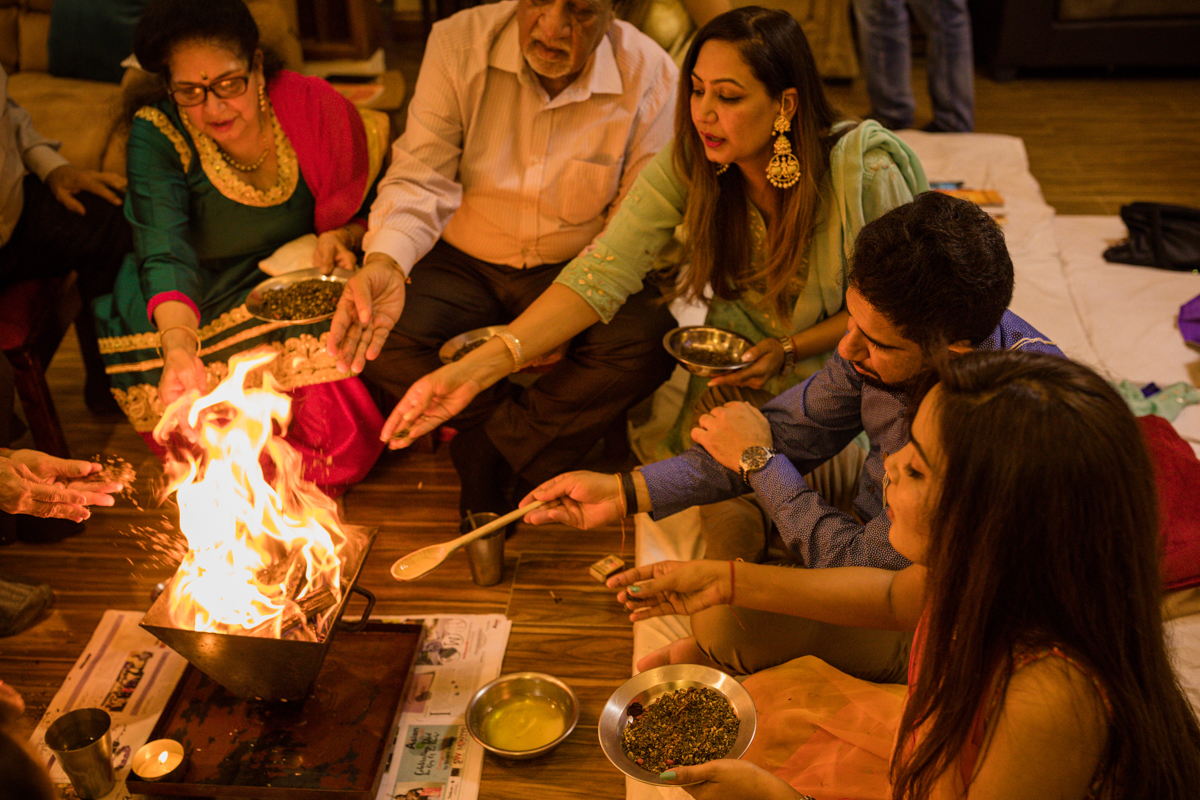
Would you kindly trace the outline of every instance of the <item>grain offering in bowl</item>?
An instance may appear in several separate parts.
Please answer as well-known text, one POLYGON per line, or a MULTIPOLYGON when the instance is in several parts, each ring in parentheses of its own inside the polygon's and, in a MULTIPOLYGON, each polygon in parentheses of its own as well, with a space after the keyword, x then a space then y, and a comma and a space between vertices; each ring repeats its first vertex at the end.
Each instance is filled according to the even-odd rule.
POLYGON ((632 719, 623 732, 621 740, 623 750, 629 759, 650 772, 660 773, 675 766, 691 766, 724 757, 735 743, 739 729, 739 720, 727 698, 716 690, 705 687, 688 687, 665 693, 644 709, 636 702, 628 708, 632 719))
POLYGON ((261 313, 263 317, 278 320, 305 320, 318 318, 334 313, 345 283, 314 278, 264 292, 261 301, 261 313))

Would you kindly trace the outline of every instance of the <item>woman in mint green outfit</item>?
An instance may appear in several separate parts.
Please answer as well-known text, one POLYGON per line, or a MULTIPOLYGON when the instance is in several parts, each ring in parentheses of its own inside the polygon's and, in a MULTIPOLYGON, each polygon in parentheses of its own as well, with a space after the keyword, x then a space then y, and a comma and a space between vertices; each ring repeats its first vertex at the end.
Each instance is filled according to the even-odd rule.
MULTIPOLYGON (((410 435, 391 446, 402 446, 463 408, 475 393, 511 371, 519 355, 522 362, 560 346, 591 323, 610 320, 625 298, 640 290, 660 254, 682 224, 682 268, 668 274, 669 296, 701 299, 710 291, 708 322, 738 332, 755 342, 744 370, 708 383, 736 389, 753 401, 748 390, 782 391, 817 369, 847 329, 844 306, 845 272, 855 237, 863 225, 928 188, 924 172, 910 148, 878 124, 841 121, 828 102, 803 30, 787 12, 746 6, 715 18, 698 32, 681 69, 674 142, 647 165, 593 248, 565 266, 557 282, 508 328, 520 343, 517 349, 495 339, 414 384, 384 426, 384 434, 407 427, 410 435)), ((686 446, 695 404, 707 387, 695 377, 666 449, 674 453, 686 446)))

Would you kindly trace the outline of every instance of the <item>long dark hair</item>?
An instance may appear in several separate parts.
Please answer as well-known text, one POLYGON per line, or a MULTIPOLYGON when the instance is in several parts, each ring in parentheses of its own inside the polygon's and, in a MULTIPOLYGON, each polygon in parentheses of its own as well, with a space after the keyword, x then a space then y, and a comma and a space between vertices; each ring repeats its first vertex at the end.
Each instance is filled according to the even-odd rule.
POLYGON ((839 117, 825 95, 812 52, 801 27, 787 11, 748 6, 721 14, 698 31, 681 67, 675 124, 675 167, 690 185, 684 219, 690 263, 688 275, 673 294, 699 300, 710 283, 717 298, 736 300, 748 286, 762 286, 766 302, 786 318, 790 316, 787 296, 797 288, 793 278, 807 280, 806 252, 816 220, 820 184, 828 169, 829 154, 836 138, 830 130, 839 117), (786 89, 795 88, 798 93, 797 108, 788 137, 801 168, 801 182, 784 191, 783 210, 768 232, 768 260, 757 270, 751 269, 751 239, 748 221, 749 206, 744 182, 739 169, 730 169, 720 176, 707 157, 691 118, 690 103, 692 73, 702 46, 711 39, 736 44, 742 58, 772 98, 779 98, 786 89))
POLYGON ((1013 654, 1023 647, 1058 646, 1080 659, 1104 688, 1113 710, 1099 772, 1108 796, 1169 800, 1193 799, 1200 784, 1200 728, 1172 672, 1163 638, 1156 499, 1152 466, 1138 426, 1123 400, 1094 371, 1067 360, 1036 353, 978 352, 951 359, 939 368, 940 402, 934 424, 940 433, 944 479, 933 514, 927 556, 930 586, 919 672, 903 716, 892 771, 894 799, 927 798, 936 778, 954 765, 983 700, 1008 686, 1013 654))
POLYGON ((127 125, 140 107, 167 98, 170 75, 170 58, 180 45, 196 42, 216 44, 228 50, 252 65, 256 52, 263 49, 263 74, 268 80, 282 68, 282 59, 276 54, 260 47, 259 29, 244 0, 149 0, 135 29, 134 53, 142 69, 150 73, 125 92, 123 119, 127 125))

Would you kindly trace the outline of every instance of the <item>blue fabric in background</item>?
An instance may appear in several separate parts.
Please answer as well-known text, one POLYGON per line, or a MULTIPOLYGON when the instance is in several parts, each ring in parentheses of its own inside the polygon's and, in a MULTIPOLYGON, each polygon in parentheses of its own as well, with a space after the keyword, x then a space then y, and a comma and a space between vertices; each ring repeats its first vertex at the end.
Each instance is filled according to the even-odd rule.
POLYGON ((52 8, 48 41, 49 72, 56 76, 119 83, 124 73, 120 63, 132 53, 134 30, 148 0, 55 0, 52 8))

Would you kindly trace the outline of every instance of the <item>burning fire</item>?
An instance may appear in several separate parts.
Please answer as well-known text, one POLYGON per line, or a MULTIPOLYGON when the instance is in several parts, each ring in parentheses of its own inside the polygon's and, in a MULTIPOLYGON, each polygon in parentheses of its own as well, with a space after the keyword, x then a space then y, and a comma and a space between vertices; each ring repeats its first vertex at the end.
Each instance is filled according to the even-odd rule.
POLYGON ((180 528, 190 544, 169 589, 169 613, 174 626, 197 631, 272 636, 316 640, 322 637, 325 618, 310 628, 305 620, 317 612, 335 610, 342 597, 341 553, 346 543, 334 502, 302 476, 302 458, 282 437, 290 420, 290 398, 278 390, 271 372, 262 371, 262 388, 246 388, 248 374, 276 358, 273 352, 239 355, 230 359, 231 374, 205 397, 183 396, 168 408, 154 433, 160 441, 186 412, 188 425, 198 432, 197 457, 190 453, 171 470, 180 473, 171 480, 166 492, 175 492, 180 511, 180 528), (274 485, 265 478, 261 461, 264 454, 274 466, 274 485))

